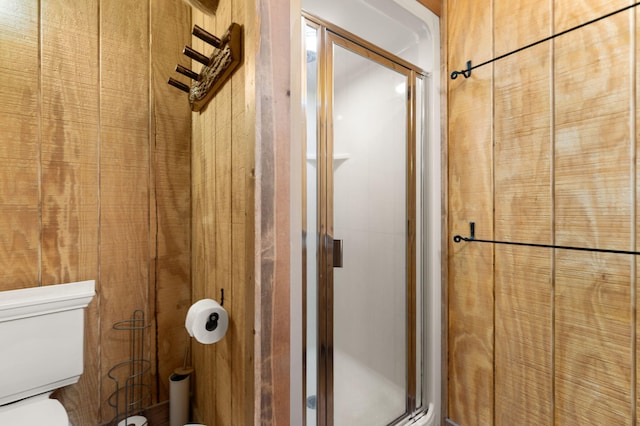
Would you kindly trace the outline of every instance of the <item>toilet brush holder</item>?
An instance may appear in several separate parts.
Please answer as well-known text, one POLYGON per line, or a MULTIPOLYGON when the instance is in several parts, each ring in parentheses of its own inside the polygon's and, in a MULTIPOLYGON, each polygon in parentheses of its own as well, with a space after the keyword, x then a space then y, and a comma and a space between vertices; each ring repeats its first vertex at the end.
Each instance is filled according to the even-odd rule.
POLYGON ((182 426, 188 423, 189 419, 189 413, 190 377, 192 369, 177 368, 169 378, 170 395, 169 400, 170 426, 182 426))

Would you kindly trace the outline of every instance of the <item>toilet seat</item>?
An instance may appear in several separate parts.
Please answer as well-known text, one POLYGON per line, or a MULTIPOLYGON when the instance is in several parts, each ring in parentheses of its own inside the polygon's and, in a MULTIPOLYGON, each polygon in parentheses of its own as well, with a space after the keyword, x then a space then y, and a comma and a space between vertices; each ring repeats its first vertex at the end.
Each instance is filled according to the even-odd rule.
POLYGON ((0 406, 0 425, 39 426, 45 425, 52 426, 66 426, 70 425, 68 416, 62 404, 57 399, 42 398, 34 397, 10 404, 0 406))

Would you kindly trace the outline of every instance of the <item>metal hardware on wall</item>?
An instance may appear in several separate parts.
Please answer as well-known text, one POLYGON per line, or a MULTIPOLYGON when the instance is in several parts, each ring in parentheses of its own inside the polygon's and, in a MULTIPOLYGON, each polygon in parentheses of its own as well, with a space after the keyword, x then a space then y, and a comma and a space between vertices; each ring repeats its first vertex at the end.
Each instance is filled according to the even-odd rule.
POLYGON ((210 58, 186 45, 182 53, 194 60, 204 65, 199 74, 181 65, 177 65, 175 71, 193 80, 191 86, 170 77, 167 83, 187 93, 192 111, 201 111, 229 79, 242 60, 242 26, 233 22, 223 36, 219 38, 196 25, 193 28, 192 34, 215 48, 210 58))
POLYGON ((605 249, 585 247, 581 247, 558 245, 546 244, 530 243, 506 241, 502 241, 479 239, 475 238, 475 223, 470 221, 470 237, 463 237, 459 235, 455 235, 452 240, 456 243, 465 242, 476 242, 496 244, 511 245, 532 247, 545 248, 559 249, 581 251, 618 254, 636 255, 640 255, 640 252, 636 251, 619 250, 611 249, 605 249))
POLYGON ((452 72, 450 77, 451 79, 455 79, 459 76, 457 75, 462 75, 466 78, 470 78, 473 67, 471 65, 471 61, 467 61, 466 65, 467 67, 465 70, 455 71, 452 72))
POLYGON ((634 2, 634 3, 591 20, 565 30, 558 33, 542 39, 519 48, 479 64, 471 67, 471 61, 467 61, 466 69, 457 71, 453 71, 450 75, 450 79, 456 79, 458 75, 462 75, 466 78, 470 78, 472 69, 478 68, 504 58, 532 47, 573 31, 607 18, 630 9, 634 8, 640 4, 640 2, 634 2))

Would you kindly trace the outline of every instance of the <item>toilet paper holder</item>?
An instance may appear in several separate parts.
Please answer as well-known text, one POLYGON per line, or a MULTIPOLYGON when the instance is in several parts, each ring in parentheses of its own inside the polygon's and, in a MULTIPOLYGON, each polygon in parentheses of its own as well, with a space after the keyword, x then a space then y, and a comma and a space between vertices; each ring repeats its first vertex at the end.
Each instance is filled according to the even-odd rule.
MULTIPOLYGON (((217 313, 212 313, 209 317, 207 322, 205 325, 206 330, 209 331, 214 331, 218 326, 219 314, 217 313)), ((221 290, 220 306, 224 306, 224 289, 221 288, 220 292, 221 290)))
POLYGON ((206 321, 205 327, 207 331, 214 331, 218 326, 219 314, 217 313, 212 313, 209 317, 207 323, 206 321))

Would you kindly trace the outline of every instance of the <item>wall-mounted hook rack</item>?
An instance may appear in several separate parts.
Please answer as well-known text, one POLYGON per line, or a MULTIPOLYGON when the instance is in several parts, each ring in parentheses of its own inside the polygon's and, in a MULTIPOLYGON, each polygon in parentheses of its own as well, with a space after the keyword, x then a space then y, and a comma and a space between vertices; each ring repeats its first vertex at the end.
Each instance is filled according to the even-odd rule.
POLYGON ((501 241, 478 239, 475 238, 475 223, 470 221, 470 237, 463 237, 459 235, 455 235, 452 240, 456 243, 465 242, 476 242, 496 244, 511 245, 534 247, 549 248, 570 250, 594 252, 633 255, 640 255, 640 252, 636 251, 631 251, 582 247, 569 246, 545 244, 529 243, 505 241, 501 241))
POLYGON ((192 111, 199 111, 205 107, 226 82, 237 68, 242 59, 242 26, 234 22, 220 39, 195 24, 192 34, 215 48, 210 58, 186 45, 182 53, 203 65, 201 72, 197 73, 181 65, 176 66, 177 72, 193 80, 191 86, 170 77, 167 83, 187 93, 192 111))

